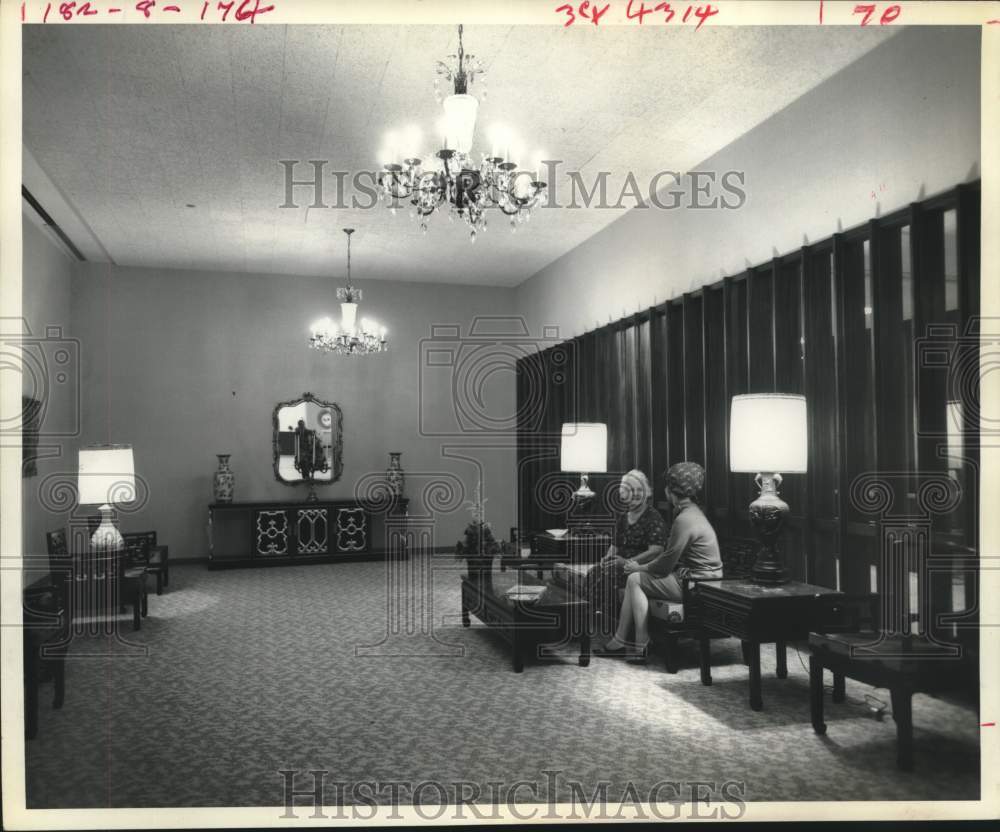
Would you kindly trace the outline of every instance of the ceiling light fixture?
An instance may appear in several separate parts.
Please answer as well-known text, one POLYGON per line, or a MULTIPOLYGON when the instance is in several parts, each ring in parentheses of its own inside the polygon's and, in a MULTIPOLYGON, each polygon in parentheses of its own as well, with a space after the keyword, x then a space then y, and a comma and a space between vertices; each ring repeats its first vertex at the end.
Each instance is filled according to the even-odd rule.
POLYGON ((543 152, 537 152, 528 167, 521 167, 518 160, 523 158, 523 147, 510 129, 499 125, 490 132, 491 154, 481 153, 480 163, 476 167, 471 154, 480 100, 468 92, 471 85, 485 73, 482 63, 473 55, 465 53, 462 39, 463 27, 458 25, 459 51, 437 64, 436 95, 441 102, 439 86, 441 76, 453 86, 453 93, 443 99, 443 116, 436 125, 441 147, 425 167, 420 154, 421 133, 416 126, 388 133, 381 154, 383 168, 378 177, 378 189, 385 205, 395 212, 404 200, 410 201, 410 218, 421 218, 421 231, 426 233, 430 216, 439 210, 448 212, 450 219, 461 218, 469 225, 471 242, 487 227, 486 210, 497 207, 510 221, 511 232, 515 231, 518 224, 527 220, 546 187, 541 180, 543 152))
POLYGON ((351 237, 355 229, 345 227, 344 232, 347 236, 348 249, 347 254, 347 287, 337 288, 337 297, 341 307, 341 320, 339 325, 327 316, 312 324, 309 346, 326 353, 334 353, 340 355, 365 355, 384 352, 388 349, 386 328, 371 319, 363 318, 358 326, 357 319, 358 305, 362 298, 362 292, 351 285, 351 237))

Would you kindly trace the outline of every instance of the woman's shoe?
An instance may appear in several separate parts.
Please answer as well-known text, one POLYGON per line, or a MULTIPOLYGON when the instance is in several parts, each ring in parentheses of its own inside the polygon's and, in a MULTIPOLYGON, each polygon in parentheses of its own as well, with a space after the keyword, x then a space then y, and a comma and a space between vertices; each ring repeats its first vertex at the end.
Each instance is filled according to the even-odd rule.
POLYGON ((647 665, 649 646, 648 643, 642 647, 627 651, 625 655, 626 661, 631 664, 642 665, 647 665))
POLYGON ((600 657, 626 657, 628 654, 628 648, 624 645, 617 648, 613 648, 605 646, 598 648, 593 651, 593 654, 600 657))

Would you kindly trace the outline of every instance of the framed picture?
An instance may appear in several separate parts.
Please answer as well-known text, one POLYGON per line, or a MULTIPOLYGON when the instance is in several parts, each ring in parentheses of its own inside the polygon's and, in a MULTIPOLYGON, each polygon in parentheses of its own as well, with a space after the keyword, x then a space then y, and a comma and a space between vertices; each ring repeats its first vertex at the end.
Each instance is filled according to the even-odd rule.
POLYGON ((22 395, 22 477, 32 477, 37 475, 37 458, 42 408, 40 400, 22 395))

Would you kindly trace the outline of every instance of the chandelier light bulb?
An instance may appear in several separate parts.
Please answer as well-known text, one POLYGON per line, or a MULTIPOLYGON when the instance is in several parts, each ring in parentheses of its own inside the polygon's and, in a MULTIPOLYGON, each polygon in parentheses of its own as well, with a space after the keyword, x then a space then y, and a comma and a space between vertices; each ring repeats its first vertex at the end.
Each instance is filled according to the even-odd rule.
POLYGON ((391 130, 386 133, 384 147, 385 147, 387 154, 392 162, 396 162, 399 157, 399 135, 395 130, 391 130))
POLYGON ((545 169, 544 162, 548 155, 542 150, 536 150, 532 158, 532 168, 534 175, 534 181, 542 181, 543 170, 545 169))
POLYGON ((491 157, 506 159, 509 149, 511 133, 507 126, 500 124, 492 125, 489 136, 491 145, 491 157))

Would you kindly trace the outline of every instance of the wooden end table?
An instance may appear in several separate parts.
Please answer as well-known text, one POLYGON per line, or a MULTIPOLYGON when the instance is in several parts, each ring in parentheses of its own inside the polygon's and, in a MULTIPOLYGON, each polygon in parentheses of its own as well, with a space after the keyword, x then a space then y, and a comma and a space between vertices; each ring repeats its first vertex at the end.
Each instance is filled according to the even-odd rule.
POLYGON ((823 719, 823 669, 830 669, 834 675, 834 702, 844 702, 844 676, 890 691, 893 717, 897 727, 897 766, 902 770, 913 770, 912 734, 913 730, 911 700, 914 692, 935 693, 960 690, 975 693, 978 689, 978 654, 960 645, 941 644, 907 636, 872 632, 834 635, 813 634, 808 638, 812 653, 809 661, 812 726, 817 734, 826 734, 826 725, 823 719))
POLYGON ((696 615, 707 635, 699 639, 702 684, 711 685, 709 632, 715 632, 739 638, 743 644, 744 658, 749 665, 749 705, 754 710, 761 710, 763 706, 761 691, 760 648, 761 643, 774 643, 777 663, 776 676, 781 679, 787 678, 786 645, 788 641, 805 640, 818 623, 822 611, 817 599, 841 595, 838 591, 824 587, 797 582, 771 586, 757 584, 748 579, 724 579, 715 581, 700 581, 695 585, 696 615))

